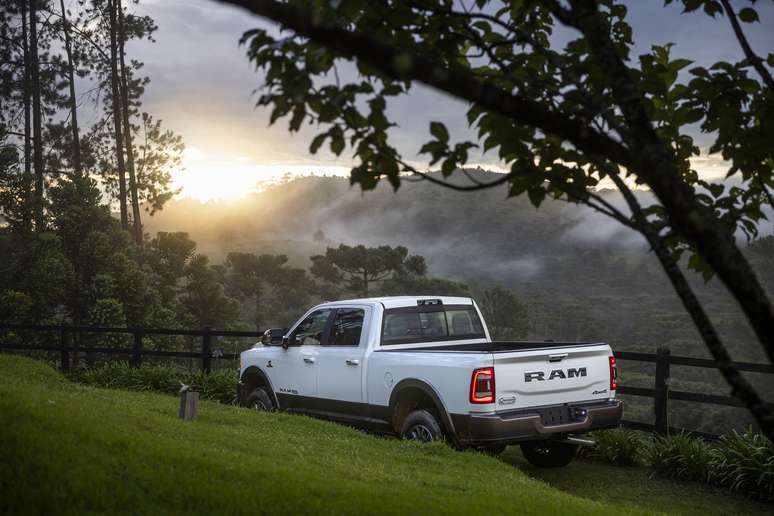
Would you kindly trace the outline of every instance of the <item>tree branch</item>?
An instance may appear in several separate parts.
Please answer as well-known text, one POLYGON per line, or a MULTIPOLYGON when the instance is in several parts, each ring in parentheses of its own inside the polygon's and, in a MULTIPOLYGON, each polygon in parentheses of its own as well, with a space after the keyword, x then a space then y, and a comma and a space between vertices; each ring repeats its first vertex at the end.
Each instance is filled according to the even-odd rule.
POLYGON ((635 172, 653 191, 664 207, 674 229, 692 245, 717 274, 743 309, 770 361, 774 364, 774 309, 750 265, 735 243, 732 232, 721 223, 710 209, 698 202, 693 188, 681 179, 672 149, 660 139, 647 114, 640 91, 630 70, 623 61, 610 37, 609 25, 593 0, 571 0, 572 16, 558 2, 546 0, 555 16, 564 23, 581 30, 593 55, 605 72, 613 97, 630 129, 625 145, 595 130, 584 120, 548 109, 541 103, 517 93, 513 94, 476 76, 468 69, 455 64, 440 65, 414 49, 398 49, 375 39, 368 34, 346 30, 326 22, 324 16, 273 0, 218 0, 223 3, 242 7, 313 40, 343 55, 359 59, 392 78, 407 81, 415 80, 566 141, 591 156, 604 158, 635 172))
POLYGON ((320 16, 274 0, 217 0, 223 3, 242 7, 260 16, 265 17, 344 55, 362 60, 389 76, 399 80, 416 80, 461 99, 476 103, 484 108, 545 132, 553 134, 571 143, 578 148, 594 155, 606 156, 627 167, 634 167, 629 150, 619 142, 589 127, 588 123, 548 109, 542 104, 522 95, 510 93, 502 88, 475 76, 469 69, 453 64, 443 66, 426 57, 416 49, 398 49, 375 39, 369 35, 339 28, 323 21, 320 16))
POLYGON ((674 289, 693 321, 725 380, 732 387, 732 395, 739 399, 751 412, 761 428, 771 441, 774 436, 774 415, 752 386, 733 365, 732 359, 703 307, 694 292, 671 252, 653 226, 647 219, 636 197, 618 174, 612 173, 608 175, 622 194, 632 212, 638 230, 647 240, 660 262, 674 289))
POLYGON ((725 11, 728 17, 736 37, 747 59, 757 71, 768 88, 774 92, 774 80, 768 69, 763 64, 764 60, 757 55, 751 47, 742 29, 737 17, 728 0, 721 0, 725 11))
POLYGON ((676 231, 695 247, 699 254, 712 268, 741 306, 752 326, 770 362, 774 364, 774 308, 746 258, 736 245, 733 233, 718 220, 712 210, 698 202, 694 189, 681 179, 672 150, 658 135, 646 111, 642 97, 631 72, 619 54, 610 36, 609 23, 598 9, 597 0, 570 0, 573 10, 569 18, 557 2, 547 2, 557 6, 561 21, 581 31, 589 45, 592 54, 606 72, 615 102, 621 110, 629 130, 626 142, 632 153, 633 168, 621 163, 648 184, 667 212, 670 223, 676 231))

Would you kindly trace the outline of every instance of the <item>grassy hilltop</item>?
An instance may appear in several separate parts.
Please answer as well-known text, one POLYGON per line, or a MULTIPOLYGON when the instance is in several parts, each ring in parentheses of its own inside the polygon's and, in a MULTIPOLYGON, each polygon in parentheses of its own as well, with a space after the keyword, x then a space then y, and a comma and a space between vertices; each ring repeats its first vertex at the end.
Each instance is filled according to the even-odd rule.
POLYGON ((177 400, 169 396, 98 389, 72 383, 47 366, 29 359, 4 355, 0 357, 0 514, 61 514, 110 513, 167 514, 183 512, 233 514, 277 513, 354 514, 442 513, 447 514, 615 514, 678 513, 707 514, 765 512, 768 507, 693 484, 648 480, 645 472, 580 461, 560 471, 538 473, 525 465, 516 448, 511 448, 501 460, 470 452, 461 454, 442 444, 426 446, 373 436, 346 427, 302 417, 274 413, 264 414, 204 401, 197 422, 177 420, 177 400), (541 474, 549 484, 532 476, 541 474))

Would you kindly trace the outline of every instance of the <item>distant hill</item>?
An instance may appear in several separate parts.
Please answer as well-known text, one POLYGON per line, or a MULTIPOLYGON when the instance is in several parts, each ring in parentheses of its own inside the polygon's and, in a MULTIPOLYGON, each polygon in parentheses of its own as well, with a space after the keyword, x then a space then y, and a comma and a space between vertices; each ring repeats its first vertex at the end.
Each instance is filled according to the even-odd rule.
MULTIPOLYGON (((306 177, 277 185, 233 203, 204 203, 188 200, 172 201, 162 212, 147 221, 147 231, 187 231, 199 243, 199 250, 219 262, 229 250, 288 254, 296 266, 309 267, 308 257, 338 243, 407 245, 411 252, 426 256, 432 275, 466 282, 475 292, 499 283, 516 291, 533 309, 531 335, 536 338, 588 338, 609 340, 632 349, 651 350, 666 344, 683 353, 704 354, 702 345, 658 264, 639 235, 590 210, 562 202, 547 200, 536 210, 525 197, 508 198, 505 187, 469 193, 459 192, 429 184, 405 182, 396 193, 385 183, 373 191, 363 192, 344 178, 306 177)), ((705 299, 721 330, 742 358, 755 359, 763 358, 737 309, 718 281, 705 285, 698 275, 689 272, 700 295, 705 299)), ((620 203, 613 192, 602 193, 612 202, 620 203)), ((480 180, 492 175, 477 171, 480 180)))

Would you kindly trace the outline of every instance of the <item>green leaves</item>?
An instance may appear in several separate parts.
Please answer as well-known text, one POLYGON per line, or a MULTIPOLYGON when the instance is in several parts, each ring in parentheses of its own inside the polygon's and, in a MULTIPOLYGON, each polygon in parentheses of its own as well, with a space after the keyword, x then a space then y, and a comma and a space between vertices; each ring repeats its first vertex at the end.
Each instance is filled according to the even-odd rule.
POLYGON ((434 121, 430 123, 430 133, 438 140, 444 143, 448 142, 449 138, 449 134, 444 124, 434 121))
POLYGON ((747 23, 759 22, 760 21, 756 10, 750 7, 745 7, 740 10, 738 14, 739 19, 744 22, 747 23))
POLYGON ((326 133, 322 133, 315 136, 310 145, 309 150, 311 154, 316 154, 316 153, 329 135, 326 131, 326 133))
POLYGON ((339 156, 343 150, 345 146, 344 135, 342 130, 340 126, 336 125, 331 129, 330 134, 331 140, 330 145, 330 149, 335 155, 339 156))

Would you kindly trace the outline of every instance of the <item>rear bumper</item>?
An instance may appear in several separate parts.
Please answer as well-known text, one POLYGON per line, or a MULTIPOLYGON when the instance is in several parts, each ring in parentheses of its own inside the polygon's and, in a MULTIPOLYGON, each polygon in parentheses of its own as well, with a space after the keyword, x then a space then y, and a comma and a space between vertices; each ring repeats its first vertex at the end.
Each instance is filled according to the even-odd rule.
POLYGON ((451 414, 458 442, 465 445, 477 445, 508 444, 531 440, 546 439, 557 434, 576 433, 618 426, 622 415, 623 403, 619 400, 572 403, 566 405, 573 415, 570 421, 562 424, 547 425, 544 421, 544 410, 552 407, 538 407, 527 409, 489 414, 451 414))

